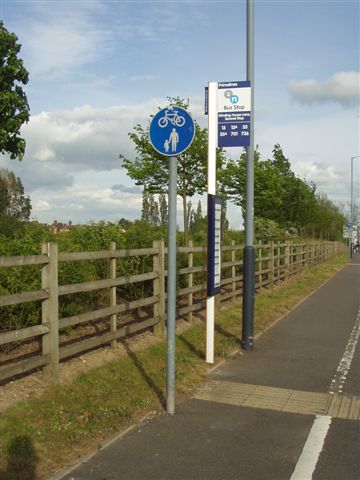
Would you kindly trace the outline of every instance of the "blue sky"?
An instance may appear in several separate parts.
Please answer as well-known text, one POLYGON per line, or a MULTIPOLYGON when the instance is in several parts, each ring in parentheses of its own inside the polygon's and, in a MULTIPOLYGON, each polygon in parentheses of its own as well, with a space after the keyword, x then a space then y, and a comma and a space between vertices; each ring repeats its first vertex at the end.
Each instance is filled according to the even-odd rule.
MULTIPOLYGON (((21 55, 30 74, 30 80, 26 90, 31 109, 31 120, 22 130, 27 142, 27 153, 21 163, 2 158, 2 164, 14 170, 21 178, 33 204, 33 216, 45 222, 71 220, 75 223, 103 219, 112 221, 121 217, 140 218, 141 190, 127 177, 118 160, 118 153, 135 156, 127 134, 137 122, 145 125, 157 106, 166 106, 166 96, 178 96, 190 99, 190 110, 201 125, 206 126, 207 118, 203 115, 204 87, 209 81, 245 80, 246 74, 246 3, 242 1, 34 1, 0 0, 0 15, 7 29, 16 33, 22 46, 21 55)), ((349 201, 350 157, 359 153, 359 3, 355 1, 255 1, 255 141, 263 158, 269 157, 274 143, 280 143, 291 162, 293 170, 308 181, 314 181, 320 191, 326 193, 332 200, 345 203, 349 201)), ((238 227, 242 221, 238 207, 228 205, 231 226, 238 227)), ((228 155, 237 159, 241 149, 228 149, 228 155)), ((355 183, 359 183, 359 163, 355 161, 355 183)))

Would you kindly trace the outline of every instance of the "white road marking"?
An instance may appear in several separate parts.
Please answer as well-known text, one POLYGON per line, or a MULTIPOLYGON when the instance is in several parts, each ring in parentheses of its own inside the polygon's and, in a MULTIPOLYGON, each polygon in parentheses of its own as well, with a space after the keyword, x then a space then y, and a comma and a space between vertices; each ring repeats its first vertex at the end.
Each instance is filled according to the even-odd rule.
POLYGON ((330 394, 338 393, 342 393, 343 387, 350 369, 352 361, 359 337, 360 331, 360 310, 359 310, 357 318, 342 358, 336 371, 334 378, 332 379, 329 391, 330 394))
POLYGON ((314 470, 323 447, 326 436, 332 420, 330 416, 317 416, 314 422, 295 469, 290 480, 311 480, 314 470))
MULTIPOLYGON (((317 464, 318 460, 323 448, 326 436, 330 426, 332 418, 329 416, 317 416, 314 422, 302 452, 290 480, 311 480, 317 464)), ((342 393, 343 387, 350 369, 360 332, 360 309, 358 315, 351 333, 345 350, 334 377, 331 382, 329 389, 329 394, 342 393)))

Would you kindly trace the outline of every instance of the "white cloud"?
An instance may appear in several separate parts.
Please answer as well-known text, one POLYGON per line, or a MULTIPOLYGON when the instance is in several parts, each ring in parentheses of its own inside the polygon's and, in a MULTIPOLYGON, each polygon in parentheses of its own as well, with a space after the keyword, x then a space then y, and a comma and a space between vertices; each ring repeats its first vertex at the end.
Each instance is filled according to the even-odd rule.
POLYGON ((112 190, 116 192, 128 193, 141 194, 143 189, 139 186, 128 186, 121 184, 116 184, 111 187, 112 190))
POLYGON ((82 183, 77 183, 67 187, 62 191, 48 190, 36 190, 31 196, 33 208, 32 215, 39 218, 40 221, 50 223, 56 218, 60 221, 66 221, 71 220, 75 223, 83 223, 93 220, 102 220, 115 221, 122 217, 130 219, 135 219, 140 217, 141 205, 142 202, 141 193, 115 192, 109 187, 100 187, 96 184, 82 183))
POLYGON ((292 169, 295 173, 309 182, 314 182, 317 187, 317 191, 325 193, 334 201, 346 201, 349 195, 350 177, 350 158, 358 149, 359 132, 356 115, 353 110, 344 110, 337 113, 336 118, 332 115, 318 116, 284 124, 276 123, 270 126, 266 123, 258 122, 255 134, 255 141, 259 146, 259 151, 264 158, 270 158, 274 143, 279 143, 283 149, 285 156, 290 160, 292 169))
POLYGON ((41 199, 39 199, 34 202, 33 203, 32 208, 38 212, 42 212, 49 211, 51 208, 51 206, 49 202, 45 200, 41 199))
POLYGON ((135 75, 130 77, 130 80, 133 81, 150 81, 158 79, 160 77, 150 74, 144 74, 142 75, 135 75))
POLYGON ((296 169, 298 176, 309 179, 319 187, 319 190, 326 191, 330 190, 333 194, 337 193, 341 193, 348 179, 345 172, 340 172, 337 168, 328 165, 323 162, 315 162, 310 160, 310 162, 303 162, 305 161, 296 162, 296 169))
POLYGON ((24 125, 22 132, 26 140, 27 146, 24 163, 40 161, 50 169, 51 165, 61 167, 67 173, 86 169, 101 170, 109 170, 120 166, 119 153, 129 156, 134 156, 133 147, 128 135, 137 123, 146 124, 150 113, 156 111, 156 106, 159 102, 153 100, 146 104, 124 107, 96 108, 88 106, 77 107, 71 110, 45 112, 32 116, 28 124, 24 125))
POLYGON ((55 158, 55 152, 51 149, 45 146, 46 147, 41 147, 38 152, 35 152, 34 157, 34 159, 38 159, 40 161, 44 161, 51 160, 55 158))
POLYGON ((324 81, 306 80, 291 80, 288 85, 288 89, 293 98, 301 104, 308 105, 330 103, 337 103, 347 108, 357 105, 360 100, 360 72, 340 72, 336 73, 331 77, 324 81))
POLYGON ((21 41, 26 58, 26 64, 31 74, 31 79, 52 77, 74 71, 82 66, 99 58, 108 48, 112 48, 112 40, 113 36, 111 30, 99 27, 97 20, 104 9, 102 2, 94 0, 90 2, 76 2, 71 5, 65 2, 34 2, 26 4, 28 13, 18 26, 21 41), (31 23, 27 20, 31 16, 31 23))
MULTIPOLYGON (((22 131, 27 145, 25 158, 22 164, 26 170, 30 164, 33 170, 36 164, 36 170, 40 169, 40 179, 33 178, 31 183, 33 187, 38 187, 41 180, 46 188, 46 176, 44 172, 48 172, 48 179, 53 186, 54 175, 62 185, 65 177, 67 186, 72 174, 83 170, 106 171, 122 166, 119 153, 129 158, 135 158, 134 147, 128 135, 138 123, 146 126, 151 114, 157 111, 157 106, 165 103, 154 99, 146 103, 134 105, 103 108, 96 108, 86 105, 69 110, 46 112, 31 116, 29 123, 23 126, 22 131), (58 177, 61 170, 63 172, 62 179, 58 177)), ((196 117, 202 117, 202 106, 195 104, 191 110, 196 117)), ((29 169, 25 175, 31 174, 29 169)))
MULTIPOLYGON (((31 74, 31 79, 49 79, 67 74, 73 77, 75 72, 80 72, 83 67, 105 58, 112 58, 116 55, 121 64, 121 52, 124 47, 136 49, 143 48, 143 42, 159 44, 168 44, 175 34, 177 46, 184 41, 178 34, 179 26, 185 22, 197 28, 201 18, 199 7, 188 5, 186 9, 175 3, 167 3, 166 8, 156 2, 128 2, 100 0, 70 2, 66 1, 40 1, 18 2, 21 6, 21 13, 15 29, 23 46, 22 51, 25 56, 25 63, 31 74)), ((131 80, 152 80, 156 78, 151 74, 138 75, 134 74, 131 80)), ((93 87, 109 85, 109 78, 95 80, 93 87)), ((122 71, 126 71, 128 65, 123 65, 122 71)))
POLYGON ((109 75, 108 77, 104 77, 104 78, 93 75, 89 75, 89 76, 92 80, 90 85, 96 88, 100 88, 109 86, 115 79, 116 77, 113 75, 109 75))
POLYGON ((7 167, 15 172, 21 179, 27 194, 30 193, 31 197, 34 190, 38 190, 63 191, 65 187, 69 186, 73 184, 73 173, 60 162, 52 161, 41 161, 25 157, 22 162, 7 161, 7 167))

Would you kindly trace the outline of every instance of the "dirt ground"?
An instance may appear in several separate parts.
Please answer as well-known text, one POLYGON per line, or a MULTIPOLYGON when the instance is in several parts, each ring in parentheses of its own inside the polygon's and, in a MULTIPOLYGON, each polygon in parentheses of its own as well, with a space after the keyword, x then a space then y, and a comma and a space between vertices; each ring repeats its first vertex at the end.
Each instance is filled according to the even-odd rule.
MULTIPOLYGON (((127 354, 125 346, 130 347, 133 352, 142 350, 162 340, 150 331, 145 332, 123 340, 117 343, 117 348, 114 349, 109 346, 105 346, 70 359, 60 363, 60 383, 63 384, 69 383, 82 373, 85 373, 93 369, 117 360, 127 354)), ((42 372, 40 370, 32 374, 7 382, 0 386, 0 412, 4 411, 10 406, 18 402, 26 399, 39 397, 47 388, 47 384, 43 378, 42 372)), ((184 320, 177 320, 176 333, 180 334, 196 322, 201 320, 193 316, 193 322, 191 324, 184 320)), ((34 345, 30 345, 29 350, 34 350, 34 345)))

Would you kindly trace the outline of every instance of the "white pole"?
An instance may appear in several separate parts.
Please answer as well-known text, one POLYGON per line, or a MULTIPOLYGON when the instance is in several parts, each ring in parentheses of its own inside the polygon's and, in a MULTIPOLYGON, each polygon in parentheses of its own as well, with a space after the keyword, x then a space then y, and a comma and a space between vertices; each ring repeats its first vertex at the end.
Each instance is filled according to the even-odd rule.
POLYGON ((216 159, 217 137, 218 120, 217 117, 217 82, 210 82, 208 88, 208 193, 215 195, 216 193, 216 159))
MULTIPOLYGON (((217 121, 218 123, 217 100, 217 91, 218 89, 217 82, 209 82, 208 89, 208 188, 207 192, 212 195, 216 195, 216 155, 218 128, 217 121)), ((207 298, 206 340, 206 363, 214 363, 214 324, 215 296, 207 298)))

